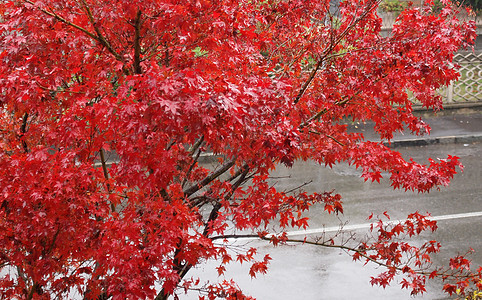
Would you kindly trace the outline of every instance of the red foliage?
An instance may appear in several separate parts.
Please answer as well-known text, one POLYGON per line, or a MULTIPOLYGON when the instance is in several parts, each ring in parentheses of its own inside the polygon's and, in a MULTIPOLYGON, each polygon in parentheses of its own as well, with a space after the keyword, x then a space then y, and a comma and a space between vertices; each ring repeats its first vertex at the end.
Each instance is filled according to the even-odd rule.
MULTIPOLYGON (((269 256, 258 262, 253 251, 230 255, 226 243, 217 244, 212 241, 228 238, 232 229, 262 231, 273 223, 283 230, 308 227, 303 212, 320 202, 328 213, 344 213, 340 195, 327 191, 312 195, 280 191, 270 185, 268 173, 279 164, 290 166, 297 160, 311 159, 327 167, 344 161, 363 171, 364 180, 379 181, 383 173, 388 171, 393 187, 422 192, 448 184, 460 162, 454 157, 419 165, 380 143, 365 141, 362 135, 349 132, 342 120, 373 121, 382 140, 391 140, 394 132, 407 129, 418 135, 429 131, 429 126, 413 115, 408 90, 425 106, 440 109, 442 100, 434 91, 459 76, 452 63, 453 52, 474 42, 474 24, 459 22, 449 5, 437 16, 428 9, 409 9, 401 14, 390 36, 381 35, 381 21, 376 12, 377 0, 341 1, 339 16, 330 15, 329 0, 309 1, 187 1, 8 0, 0 2, 0 100, 2 106, 0 140, 0 270, 16 274, 0 279, 1 298, 46 299, 67 297, 73 291, 88 298, 139 299, 167 296, 201 283, 184 279, 190 268, 207 259, 221 259, 220 275, 229 261, 251 262, 250 274, 266 273, 269 256), (204 153, 220 157, 217 165, 210 169, 198 162, 204 153)), ((418 234, 425 229, 435 230, 435 223, 415 213, 407 221, 388 230, 379 225, 379 240, 366 246, 368 260, 384 261, 389 271, 371 281, 384 286, 390 282, 403 254, 413 253, 422 264, 439 246, 433 241, 419 248, 391 240, 394 236, 418 234)), ((231 281, 205 286, 208 298, 248 299, 231 281)), ((423 293, 425 281, 408 267, 402 269, 409 277, 401 286, 423 293)), ((258 236, 275 244, 288 241, 287 234, 269 235, 265 231, 258 236)), ((467 263, 461 258, 450 263, 454 270, 466 269, 467 263)), ((366 252, 356 252, 353 259, 360 259, 366 252)), ((451 284, 444 289, 453 294, 451 284)))

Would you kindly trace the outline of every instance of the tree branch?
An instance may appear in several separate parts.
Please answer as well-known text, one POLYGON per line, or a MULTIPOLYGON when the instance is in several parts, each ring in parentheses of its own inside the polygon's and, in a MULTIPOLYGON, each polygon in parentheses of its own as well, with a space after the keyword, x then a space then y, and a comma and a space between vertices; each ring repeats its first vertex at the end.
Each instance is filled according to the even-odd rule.
MULTIPOLYGON (((75 28, 81 31, 90 37, 96 40, 97 40, 97 37, 92 33, 86 29, 67 20, 53 12, 48 11, 42 8, 36 8, 40 10, 40 11, 60 21, 65 24, 75 28)), ((28 3, 34 6, 35 6, 35 3, 29 0, 24 0, 24 2, 28 3)))
MULTIPOLYGON (((302 244, 325 247, 330 248, 335 248, 343 250, 349 252, 358 253, 362 257, 366 259, 371 262, 383 267, 390 268, 394 269, 398 271, 403 272, 403 267, 398 267, 393 265, 389 265, 380 261, 370 257, 367 253, 370 249, 350 247, 343 244, 332 244, 332 239, 323 242, 317 241, 311 241, 307 239, 292 239, 288 238, 283 240, 284 243, 291 243, 302 244)), ((268 241, 272 239, 273 235, 269 234, 268 235, 248 234, 234 234, 230 235, 223 235, 219 236, 211 237, 211 240, 228 239, 239 239, 243 238, 252 239, 258 239, 268 241)), ((431 274, 432 272, 425 271, 421 269, 417 270, 413 270, 418 274, 427 276, 431 274)))
POLYGON ((230 169, 235 163, 235 159, 232 159, 232 160, 225 164, 219 169, 218 170, 213 172, 201 181, 184 190, 184 195, 189 196, 196 192, 207 185, 220 176, 230 169))
MULTIPOLYGON (((323 54, 310 74, 310 75, 301 88, 299 92, 294 101, 294 104, 297 104, 299 102, 309 86, 314 79, 318 71, 326 60, 330 53, 334 50, 335 46, 339 44, 350 31, 355 27, 357 23, 364 19, 368 13, 374 9, 377 5, 373 5, 365 10, 365 12, 359 17, 354 19, 351 24, 349 24, 345 30, 335 39, 332 33, 330 40, 331 40, 329 47, 323 52, 323 54)), ((332 32, 333 33, 333 29, 332 32)))
MULTIPOLYGON (((203 232, 203 236, 207 237, 212 229, 212 223, 217 219, 219 210, 221 209, 222 205, 220 201, 218 201, 214 206, 206 223, 206 225, 203 232)), ((238 179, 232 186, 230 191, 224 196, 224 200, 227 200, 232 197, 232 196, 238 187, 244 182, 249 171, 249 167, 244 167, 241 173, 241 175, 238 179)))
MULTIPOLYGON (((37 7, 36 8, 45 14, 50 16, 67 25, 77 29, 93 39, 97 41, 102 45, 107 48, 110 53, 119 61, 123 61, 122 57, 118 54, 110 44, 101 33, 99 29, 95 24, 93 17, 90 10, 86 4, 84 0, 82 0, 90 21, 93 26, 96 33, 95 34, 84 28, 76 24, 71 22, 52 11, 49 11, 45 9, 37 7)), ((29 0, 22 0, 25 2, 35 6, 35 3, 29 0)))
POLYGON ((90 8, 85 1, 86 0, 81 0, 83 6, 86 12, 90 22, 93 27, 96 34, 95 39, 108 49, 109 52, 114 55, 115 58, 120 61, 124 61, 122 57, 117 53, 108 41, 102 34, 93 17, 92 10, 91 12, 90 8))
MULTIPOLYGON (((193 266, 187 262, 183 264, 179 257, 178 257, 181 252, 181 243, 180 241, 174 254, 174 262, 173 260, 174 268, 178 274, 181 280, 189 271, 193 266)), ((203 231, 203 236, 208 237, 212 228, 213 222, 217 219, 219 211, 222 207, 222 203, 218 200, 213 206, 203 231)), ((243 184, 249 171, 249 169, 246 164, 241 170, 240 176, 232 186, 230 191, 222 198, 227 201, 232 196, 238 187, 243 184)), ((157 294, 155 300, 165 300, 169 297, 164 288, 157 294)), ((233 177, 235 178, 239 176, 233 177)))
MULTIPOLYGON (((296 104, 300 101, 302 96, 303 96, 307 89, 310 84, 315 77, 316 74, 323 64, 327 55, 326 54, 322 56, 315 67, 312 71, 310 75, 301 88, 296 98, 295 99, 294 104, 296 104)), ((327 52, 331 51, 331 47, 332 48, 330 45, 330 50, 327 52)))
POLYGON ((27 131, 26 129, 29 115, 26 111, 26 113, 24 113, 22 120, 22 124, 20 128, 21 135, 20 136, 21 142, 25 153, 28 153, 29 151, 28 145, 27 144, 25 140, 25 135, 27 131))
MULTIPOLYGON (((312 116, 307 120, 300 125, 300 129, 301 129, 307 126, 310 122, 314 120, 318 120, 321 116, 328 112, 328 108, 324 108, 312 116)), ((345 104, 352 100, 354 97, 360 93, 358 90, 356 94, 351 97, 340 101, 335 102, 335 105, 340 106, 345 104)))
POLYGON ((196 151, 197 151, 196 155, 193 158, 193 160, 186 174, 181 186, 184 188, 184 187, 188 180, 188 178, 193 169, 197 162, 201 153, 201 149, 200 148, 203 143, 204 139, 204 138, 203 134, 191 147, 189 150, 191 156, 193 156, 196 151))
POLYGON ((141 15, 142 14, 140 10, 138 10, 136 16, 135 22, 134 24, 135 28, 134 43, 134 60, 133 65, 135 74, 140 74, 142 73, 142 69, 140 64, 141 60, 140 57, 141 53, 140 38, 141 15))
MULTIPOLYGON (((102 147, 99 151, 104 176, 106 180, 109 180, 109 176, 107 167, 103 148, 102 147)), ((113 212, 115 212, 115 207, 113 203, 111 202, 110 204, 112 213, 113 212)), ((108 193, 111 194, 111 188, 109 183, 107 181, 107 185, 108 193)))

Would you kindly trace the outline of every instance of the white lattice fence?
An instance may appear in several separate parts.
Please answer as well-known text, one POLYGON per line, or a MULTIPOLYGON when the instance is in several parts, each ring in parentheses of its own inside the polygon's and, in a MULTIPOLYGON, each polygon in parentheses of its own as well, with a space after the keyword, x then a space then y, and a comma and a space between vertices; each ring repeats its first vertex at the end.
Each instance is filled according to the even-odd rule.
POLYGON ((451 84, 446 90, 446 103, 463 102, 478 102, 482 101, 482 52, 463 52, 461 53, 457 53, 454 58, 454 62, 460 65, 460 70, 461 76, 459 80, 451 84))

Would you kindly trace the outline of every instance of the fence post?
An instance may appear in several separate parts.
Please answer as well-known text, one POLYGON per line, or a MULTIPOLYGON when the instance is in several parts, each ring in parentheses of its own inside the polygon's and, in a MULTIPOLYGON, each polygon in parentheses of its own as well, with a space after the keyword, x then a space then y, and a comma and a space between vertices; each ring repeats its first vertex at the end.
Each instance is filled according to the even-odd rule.
POLYGON ((453 102, 454 83, 452 80, 447 88, 447 103, 449 103, 453 102))

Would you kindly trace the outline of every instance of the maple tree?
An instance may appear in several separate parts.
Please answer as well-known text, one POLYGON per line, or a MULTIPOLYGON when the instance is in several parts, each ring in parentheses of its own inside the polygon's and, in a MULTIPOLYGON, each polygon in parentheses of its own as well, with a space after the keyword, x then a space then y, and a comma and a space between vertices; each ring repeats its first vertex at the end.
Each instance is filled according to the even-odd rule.
POLYGON ((342 1, 335 13, 328 0, 308 1, 234 1, 182 0, 172 1, 19 0, 2 2, 0 73, 1 124, 0 183, 0 266, 2 273, 0 292, 3 298, 36 299, 67 298, 74 294, 84 299, 164 299, 188 289, 201 289, 211 298, 247 299, 234 282, 206 283, 186 276, 191 268, 208 259, 218 259, 220 275, 231 260, 251 262, 250 275, 266 272, 270 257, 257 258, 255 248, 239 254, 229 251, 225 239, 251 235, 273 243, 298 242, 345 249, 357 260, 366 260, 386 267, 386 271, 371 282, 386 287, 398 273, 403 275, 402 287, 411 289, 414 294, 423 292, 426 278, 440 277, 447 282, 444 288, 449 294, 481 288, 480 271, 470 272, 470 262, 462 256, 452 259, 448 269, 425 269, 440 246, 435 240, 415 248, 403 239, 437 227, 428 217, 415 213, 400 223, 378 221, 372 230, 379 238, 352 246, 329 239, 290 240, 285 232, 291 228, 304 228, 308 224, 303 212, 320 202, 327 213, 343 213, 341 196, 333 192, 278 191, 270 184, 269 173, 280 164, 290 166, 297 160, 315 160, 321 167, 346 162, 362 170, 364 180, 378 181, 386 171, 394 188, 423 192, 448 184, 460 164, 456 156, 423 164, 407 160, 380 142, 365 141, 361 134, 349 132, 343 120, 372 121, 382 141, 390 141, 394 132, 408 130, 416 134, 428 133, 430 127, 414 115, 409 93, 428 108, 441 109, 441 98, 435 91, 459 76, 452 62, 454 52, 474 42, 474 22, 460 22, 449 0, 437 15, 430 6, 410 7, 401 13, 389 36, 382 35, 377 0, 342 1), (207 153, 217 165, 209 168, 198 161, 207 153))

